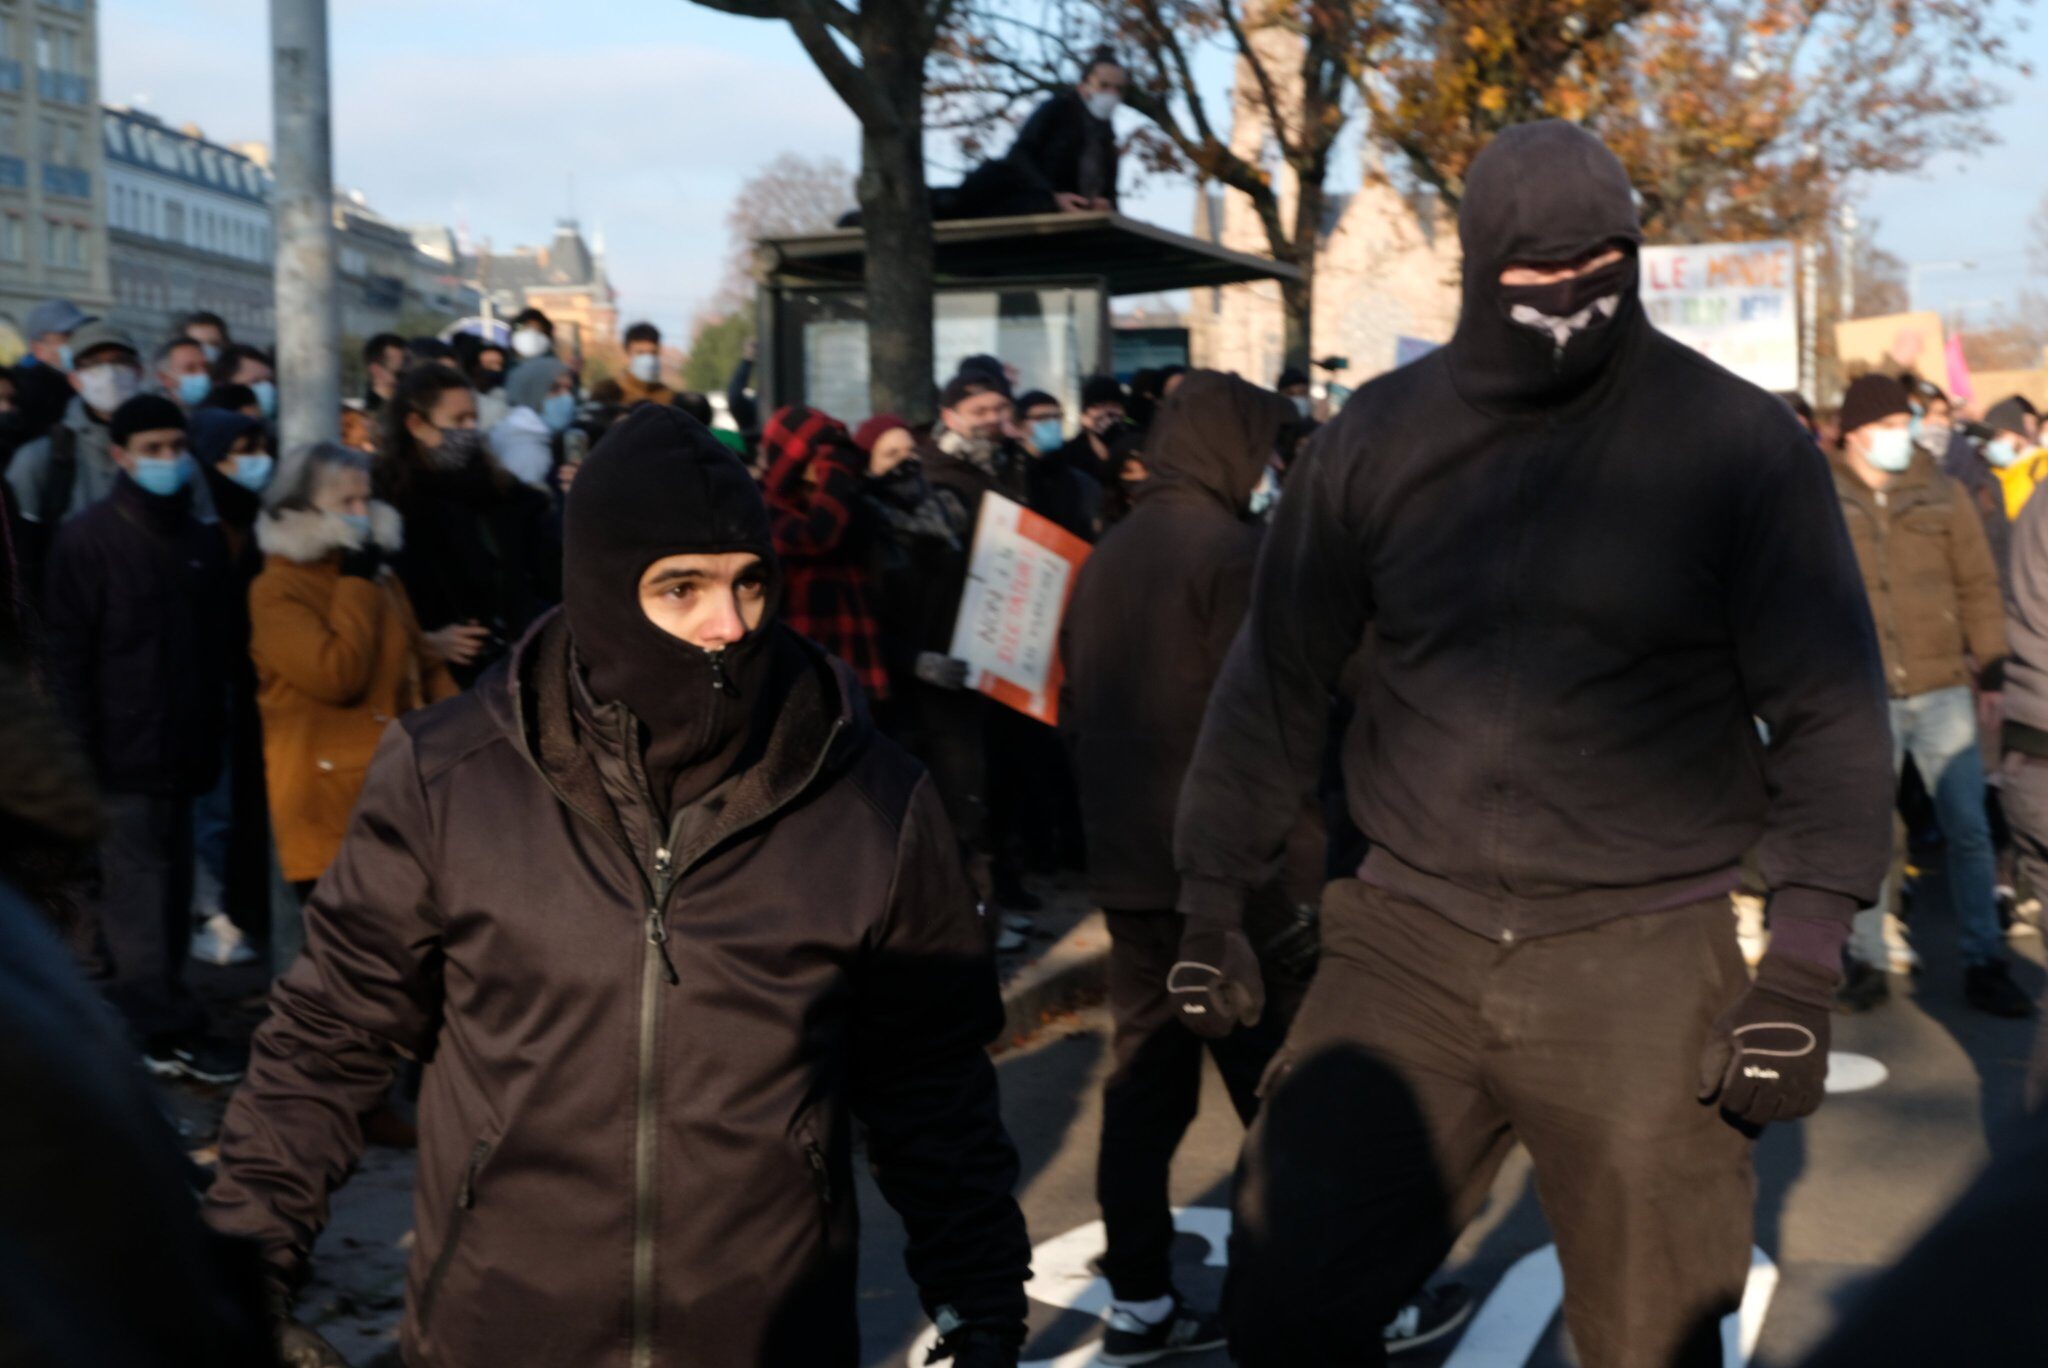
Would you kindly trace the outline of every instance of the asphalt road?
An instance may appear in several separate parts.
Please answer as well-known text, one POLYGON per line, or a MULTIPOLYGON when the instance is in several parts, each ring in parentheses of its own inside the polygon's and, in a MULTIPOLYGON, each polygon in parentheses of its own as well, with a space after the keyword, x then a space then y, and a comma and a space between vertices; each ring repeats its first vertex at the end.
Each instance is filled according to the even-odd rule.
MULTIPOLYGON (((1776 1269, 1755 1278, 1762 1337, 1751 1362, 1788 1368, 1832 1326, 1863 1280, 1895 1259, 1975 1174, 2016 1115, 2033 1026, 1980 1017, 1962 1005, 1952 930, 1928 889, 1915 936, 1928 968, 1917 981, 1894 979, 1894 1001, 1869 1015, 1836 1018, 1835 1049, 1877 1060, 1888 1074, 1875 1088, 1835 1096, 1808 1122, 1774 1128, 1759 1142, 1759 1245, 1776 1269)), ((1020 1193, 1038 1252, 1029 1361, 1073 1368, 1092 1362, 1102 1288, 1086 1267, 1100 1247, 1093 1193, 1094 1147, 1106 1050, 1107 1017, 1093 1008, 1000 1058, 1005 1111, 1025 1164, 1020 1193)), ((1553 1368, 1570 1362, 1554 1319, 1555 1293, 1541 1252, 1550 1241, 1520 1154, 1508 1162, 1486 1209, 1457 1245, 1444 1273, 1472 1287, 1486 1303, 1463 1337, 1403 1359, 1417 1368, 1553 1368)), ((410 1156, 377 1151, 336 1199, 334 1220, 316 1255, 317 1278, 302 1308, 355 1363, 370 1364, 389 1351, 408 1240, 410 1156)), ((1213 1074, 1204 1106, 1175 1167, 1174 1200, 1191 1209, 1178 1253, 1184 1293, 1213 1300, 1223 1277, 1220 1221, 1241 1132, 1213 1074)), ((901 1265, 901 1228, 871 1188, 864 1188, 862 1319, 867 1362, 877 1368, 910 1364, 925 1320, 901 1265)), ((2040 941, 2015 940, 2027 986, 2041 988, 2040 941)), ((1219 1352, 1176 1361, 1203 1368, 1229 1361, 1219 1352)))

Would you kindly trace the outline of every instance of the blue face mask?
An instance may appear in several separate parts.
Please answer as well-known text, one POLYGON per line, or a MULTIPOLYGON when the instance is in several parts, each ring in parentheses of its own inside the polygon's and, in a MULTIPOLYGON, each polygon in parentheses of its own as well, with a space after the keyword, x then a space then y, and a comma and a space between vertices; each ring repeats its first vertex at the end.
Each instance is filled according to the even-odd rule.
POLYGON ((1029 438, 1034 448, 1042 454, 1047 454, 1063 445, 1064 435, 1062 420, 1056 417, 1038 419, 1030 425, 1029 438))
POLYGON ((276 412, 276 391, 273 382, 265 380, 253 383, 250 387, 254 393, 263 417, 267 420, 274 419, 276 412))
POLYGON ((335 515, 354 535, 359 545, 366 544, 370 541, 371 528, 369 515, 365 514, 336 513, 335 515))
POLYGON ((146 493, 159 497, 169 497, 176 494, 184 488, 190 477, 192 467, 187 457, 182 455, 172 458, 137 457, 130 478, 146 493))
POLYGON ((74 361, 71 347, 66 344, 59 347, 59 368, 67 374, 74 369, 74 361))
POLYGON ((1983 449, 1983 455, 1989 464, 1998 468, 2007 468, 2017 463, 2021 458, 2022 453, 2019 440, 2009 435, 2001 435, 1986 443, 1983 449))
POLYGON ((178 380, 177 397, 182 405, 188 408, 196 407, 204 399, 211 389, 211 382, 209 376, 203 373, 182 375, 178 380))
POLYGON ((572 393, 562 393, 548 396, 542 405, 541 416, 551 431, 558 432, 565 430, 575 416, 577 400, 572 393))
POLYGON ((271 479, 274 468, 274 458, 266 454, 236 455, 230 478, 237 484, 253 492, 259 492, 267 486, 271 479))

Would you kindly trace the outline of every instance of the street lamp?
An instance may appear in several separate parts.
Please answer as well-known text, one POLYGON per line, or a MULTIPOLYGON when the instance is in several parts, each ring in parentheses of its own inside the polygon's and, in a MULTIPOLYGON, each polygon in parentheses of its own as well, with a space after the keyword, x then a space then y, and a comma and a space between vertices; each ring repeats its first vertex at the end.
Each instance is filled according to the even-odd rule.
POLYGON ((1978 263, 1968 260, 1916 263, 1908 267, 1908 279, 1909 311, 1916 312, 1920 311, 1920 277, 1925 272, 1948 271, 1974 271, 1978 263))

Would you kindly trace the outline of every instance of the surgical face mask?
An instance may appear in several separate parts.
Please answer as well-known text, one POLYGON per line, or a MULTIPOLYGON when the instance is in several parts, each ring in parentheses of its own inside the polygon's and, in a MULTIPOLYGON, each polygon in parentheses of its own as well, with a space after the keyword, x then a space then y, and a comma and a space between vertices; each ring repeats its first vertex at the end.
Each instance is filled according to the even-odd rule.
POLYGON ((276 390, 273 382, 261 379, 250 386, 258 402, 260 411, 266 420, 274 419, 276 414, 276 390))
POLYGON ((1923 418, 1914 420, 1911 429, 1915 443, 1936 456, 1945 454, 1951 441, 1952 429, 1949 424, 1929 421, 1923 418))
POLYGON ((209 375, 201 374, 189 374, 179 377, 177 388, 177 396, 180 403, 188 408, 196 406, 205 398, 211 387, 209 375))
POLYGON ((566 429, 575 416, 577 401, 574 393, 561 393, 548 396, 544 401, 540 412, 543 419, 552 432, 560 432, 566 429))
POLYGON ((370 541, 371 526, 368 514, 337 513, 334 515, 353 535, 358 546, 365 545, 370 541))
POLYGON ((1262 478, 1251 494, 1247 510, 1253 518, 1262 517, 1278 503, 1280 496, 1280 488, 1278 480, 1272 468, 1268 466, 1263 473, 1262 478))
POLYGON ((546 335, 535 329, 522 329, 513 333, 511 340, 512 349, 523 359, 531 359, 547 353, 551 348, 551 343, 546 335))
POLYGON ((1042 454, 1047 454, 1064 444, 1064 432, 1062 420, 1056 417, 1047 417, 1035 421, 1030 425, 1029 434, 1033 446, 1042 454))
POLYGON ((1304 395, 1295 395, 1289 397, 1300 419, 1309 419, 1312 415, 1312 400, 1310 396, 1304 395))
POLYGON ((130 475, 135 484, 148 494, 159 497, 170 497, 183 489, 190 478, 192 467, 188 458, 182 453, 176 457, 137 457, 130 475))
POLYGON ((59 368, 68 373, 74 369, 74 358, 70 345, 66 344, 59 347, 59 368))
POLYGON ((1886 473, 1900 473, 1910 465, 1914 450, 1911 433, 1906 428, 1879 428, 1871 433, 1865 451, 1865 459, 1873 468, 1886 473))
POLYGON ((218 361, 222 350, 212 343, 201 343, 202 351, 205 361, 209 369, 218 361))
POLYGON ((429 465, 445 471, 456 471, 468 467, 483 451, 483 434, 475 428, 439 428, 440 444, 422 454, 429 465))
POLYGON ((628 368, 634 378, 644 384, 653 384, 659 379, 660 360, 656 353, 637 353, 629 359, 628 368))
POLYGON ((274 458, 267 454, 244 454, 236 456, 230 477, 235 483, 252 492, 259 492, 269 484, 274 470, 274 458))
POLYGON ((1091 116, 1102 121, 1109 121, 1121 103, 1121 94, 1115 91, 1097 91, 1084 96, 1084 103, 1091 116))
POLYGON ((1987 462, 1994 467, 2003 469, 2016 464, 2023 454, 2020 440, 2010 435, 2000 435, 1984 445, 1983 454, 1987 462))
POLYGON ((134 367, 117 363, 98 363, 77 374, 79 391, 89 407, 103 415, 109 415, 140 391, 142 377, 134 367))

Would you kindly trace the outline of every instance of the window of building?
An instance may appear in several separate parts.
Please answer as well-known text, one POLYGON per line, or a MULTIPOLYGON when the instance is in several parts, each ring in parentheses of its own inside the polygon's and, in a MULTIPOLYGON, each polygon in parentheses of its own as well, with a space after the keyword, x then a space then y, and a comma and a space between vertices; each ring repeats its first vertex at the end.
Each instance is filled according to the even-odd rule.
POLYGON ((167 199, 164 202, 163 237, 170 241, 181 244, 187 244, 184 206, 180 201, 167 199))
POLYGON ((13 59, 16 55, 14 37, 14 22, 11 17, 0 15, 0 59, 13 59))
POLYGON ((13 154, 18 151, 19 121, 17 113, 12 110, 0 110, 0 154, 13 154))
POLYGON ((66 264, 72 267, 83 269, 87 264, 87 231, 83 225, 71 225, 66 236, 66 264))
POLYGON ((21 262, 25 255, 25 223, 22 215, 10 213, 0 217, 0 258, 12 262, 21 262))
POLYGON ((55 61, 57 53, 56 31, 48 24, 37 24, 36 29, 36 63, 39 68, 45 70, 56 70, 55 61))
POLYGON ((46 220, 42 258, 46 266, 61 263, 62 257, 62 239, 63 225, 54 220, 46 220))

